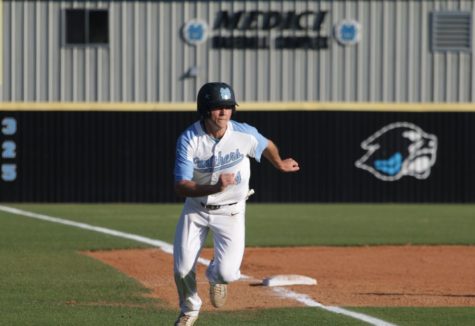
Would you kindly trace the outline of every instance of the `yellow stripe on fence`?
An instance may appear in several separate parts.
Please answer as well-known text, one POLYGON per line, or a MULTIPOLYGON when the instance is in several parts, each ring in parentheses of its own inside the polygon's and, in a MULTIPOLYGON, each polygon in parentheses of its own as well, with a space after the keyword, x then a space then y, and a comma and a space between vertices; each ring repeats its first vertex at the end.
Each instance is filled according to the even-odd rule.
MULTIPOLYGON (((397 103, 375 102, 242 102, 237 109, 240 111, 355 111, 378 112, 475 112, 475 103, 397 103)), ((159 103, 141 102, 0 102, 0 111, 113 111, 134 111, 178 112, 195 111, 197 105, 193 102, 163 102, 159 103)))

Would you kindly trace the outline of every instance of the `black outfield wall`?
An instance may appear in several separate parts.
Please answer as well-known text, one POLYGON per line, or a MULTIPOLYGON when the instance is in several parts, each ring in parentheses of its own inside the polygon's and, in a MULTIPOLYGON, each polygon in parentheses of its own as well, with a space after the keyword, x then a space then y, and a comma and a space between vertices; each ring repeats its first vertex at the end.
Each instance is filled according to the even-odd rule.
MULTIPOLYGON (((330 112, 322 111, 288 111, 284 112, 239 112, 234 119, 252 124, 278 145, 283 157, 293 157, 300 163, 301 171, 295 174, 280 174, 264 158, 261 164, 253 163, 251 186, 256 192, 252 202, 475 202, 475 173, 471 172, 475 164, 475 113, 330 112)), ((0 190, 0 202, 173 202, 182 201, 173 194, 173 169, 176 139, 180 132, 197 118, 195 112, 1 112, 2 131, 0 135, 2 146, 0 190)))

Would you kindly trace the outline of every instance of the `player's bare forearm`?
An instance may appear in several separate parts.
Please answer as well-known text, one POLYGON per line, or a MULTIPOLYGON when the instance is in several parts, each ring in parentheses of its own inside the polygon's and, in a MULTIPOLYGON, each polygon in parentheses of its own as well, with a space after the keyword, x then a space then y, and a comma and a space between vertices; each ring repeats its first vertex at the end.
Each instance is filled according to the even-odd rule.
POLYGON ((212 185, 200 185, 193 181, 189 180, 182 180, 175 183, 175 191, 179 196, 186 197, 197 197, 206 196, 221 192, 225 190, 227 186, 235 183, 234 173, 225 173, 220 175, 217 183, 212 185))
POLYGON ((277 146, 269 139, 268 144, 262 155, 277 169, 282 172, 295 172, 300 170, 298 162, 291 158, 281 159, 277 146))

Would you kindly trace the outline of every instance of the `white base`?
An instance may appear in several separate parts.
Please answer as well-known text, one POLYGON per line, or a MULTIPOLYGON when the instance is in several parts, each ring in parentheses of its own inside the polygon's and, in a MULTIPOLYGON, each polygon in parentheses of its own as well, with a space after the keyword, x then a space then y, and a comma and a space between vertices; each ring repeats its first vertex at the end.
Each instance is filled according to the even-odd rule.
POLYGON ((275 286, 298 285, 315 285, 317 284, 317 280, 306 276, 291 274, 293 275, 277 275, 265 278, 263 281, 263 285, 266 286, 275 286))

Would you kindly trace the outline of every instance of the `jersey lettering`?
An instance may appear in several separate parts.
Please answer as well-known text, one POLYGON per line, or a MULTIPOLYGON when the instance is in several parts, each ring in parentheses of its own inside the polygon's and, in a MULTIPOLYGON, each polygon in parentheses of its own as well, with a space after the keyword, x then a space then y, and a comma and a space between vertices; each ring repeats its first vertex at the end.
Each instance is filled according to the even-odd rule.
POLYGON ((196 166, 196 170, 200 172, 209 172, 222 170, 230 167, 234 166, 243 160, 244 155, 240 153, 238 147, 237 149, 225 155, 222 155, 222 152, 219 152, 217 156, 213 155, 209 159, 205 160, 200 160, 197 156, 193 160, 196 166))
POLYGON ((241 182, 241 173, 242 172, 238 171, 235 177, 235 184, 240 184, 241 182))

